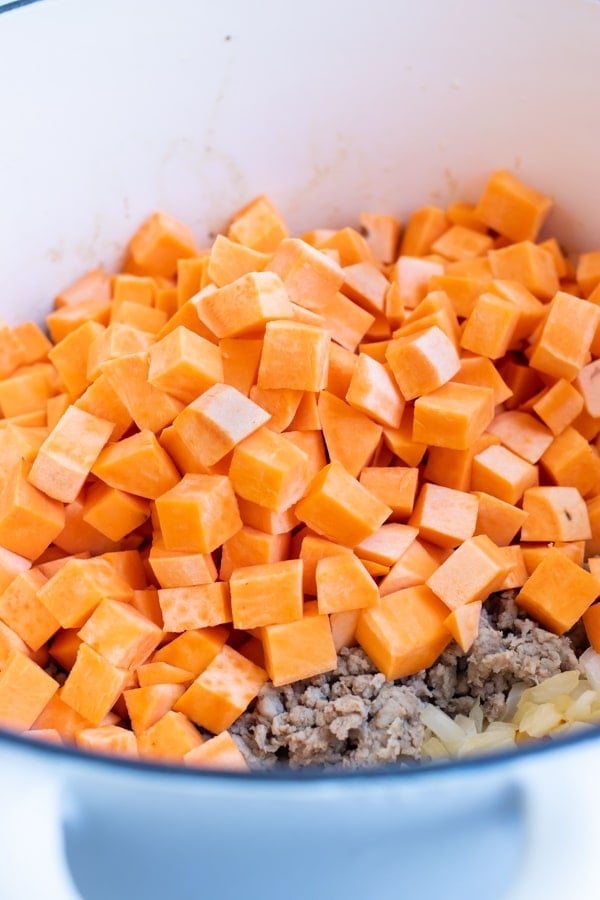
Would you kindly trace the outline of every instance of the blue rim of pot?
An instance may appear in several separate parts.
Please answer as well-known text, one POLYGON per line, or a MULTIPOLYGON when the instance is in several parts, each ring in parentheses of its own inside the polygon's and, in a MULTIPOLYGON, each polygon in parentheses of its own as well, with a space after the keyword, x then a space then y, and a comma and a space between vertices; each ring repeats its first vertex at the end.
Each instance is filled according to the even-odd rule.
POLYGON ((41 0, 9 0, 9 1, 0 6, 0 14, 8 12, 24 6, 30 5, 34 3, 41 2, 41 0))
POLYGON ((287 782, 322 781, 343 779, 351 781, 395 777, 413 779, 433 774, 478 772, 486 768, 515 763, 532 756, 542 756, 587 744, 600 738, 600 723, 558 738, 536 738, 518 747, 495 751, 488 751, 459 758, 450 757, 433 761, 402 761, 374 766, 351 768, 328 767, 316 765, 293 769, 282 762, 268 768, 237 771, 186 766, 177 762, 162 762, 94 752, 67 745, 57 745, 0 728, 0 745, 4 743, 36 755, 45 755, 48 759, 55 758, 57 762, 70 760, 82 765, 90 764, 135 775, 154 774, 176 778, 224 778, 236 781, 283 781, 287 782))
MULTIPOLYGON (((476 771, 501 764, 507 764, 534 755, 543 755, 584 744, 600 738, 600 724, 559 738, 539 738, 519 747, 496 751, 489 751, 464 757, 422 762, 398 762, 369 767, 343 769, 334 767, 309 766, 301 769, 294 769, 281 764, 268 769, 255 769, 245 772, 187 767, 176 762, 162 763, 98 753, 64 745, 57 745, 36 740, 0 728, 0 744, 5 743, 37 755, 41 754, 50 758, 74 760, 79 764, 91 763, 134 773, 157 773, 175 778, 226 778, 231 780, 256 781, 317 781, 343 778, 349 780, 395 777, 411 778, 427 776, 431 773, 476 771)), ((11 0, 0 6, 0 15, 37 3, 43 0, 11 0)))

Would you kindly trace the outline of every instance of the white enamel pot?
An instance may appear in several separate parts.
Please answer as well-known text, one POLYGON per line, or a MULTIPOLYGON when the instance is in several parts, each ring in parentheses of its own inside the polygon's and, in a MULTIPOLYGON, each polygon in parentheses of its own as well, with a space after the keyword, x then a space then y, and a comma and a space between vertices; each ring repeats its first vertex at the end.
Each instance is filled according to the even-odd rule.
MULTIPOLYGON (((507 167, 557 201, 547 228, 576 252, 600 247, 600 183, 598 178, 600 5, 592 0, 370 0, 306 0, 300 5, 274 0, 40 0, 0 5, 0 319, 42 318, 56 292, 79 273, 100 263, 113 267, 125 240, 149 212, 163 208, 189 223, 202 246, 236 208, 260 192, 269 193, 293 230, 354 223, 361 209, 406 214, 422 203, 474 198, 492 169, 507 167)), ((600 733, 476 761, 356 774, 218 775, 88 756, 10 735, 0 735, 0 900, 184 900, 204 897, 306 900, 395 897, 531 900, 568 896, 591 900, 600 894, 596 864, 600 817, 594 790, 600 752, 600 733)))

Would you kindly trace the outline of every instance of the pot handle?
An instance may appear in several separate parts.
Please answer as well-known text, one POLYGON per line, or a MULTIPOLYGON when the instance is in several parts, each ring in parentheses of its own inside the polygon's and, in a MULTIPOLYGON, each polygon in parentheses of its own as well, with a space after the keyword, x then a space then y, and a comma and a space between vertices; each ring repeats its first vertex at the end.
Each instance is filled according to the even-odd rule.
POLYGON ((2 799, 2 814, 0 818, 0 898, 26 898, 32 900, 81 900, 81 896, 74 886, 70 874, 65 852, 63 821, 63 800, 59 770, 53 758, 48 766, 40 754, 28 752, 28 748, 18 747, 9 749, 6 744, 0 748, 0 795, 2 799))

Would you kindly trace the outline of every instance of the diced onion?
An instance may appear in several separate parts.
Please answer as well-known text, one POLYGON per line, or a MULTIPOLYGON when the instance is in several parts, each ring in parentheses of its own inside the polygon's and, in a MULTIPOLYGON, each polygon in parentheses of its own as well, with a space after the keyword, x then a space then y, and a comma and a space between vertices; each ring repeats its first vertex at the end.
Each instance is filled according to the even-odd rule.
POLYGON ((536 686, 526 689, 527 699, 536 703, 543 703, 552 700, 562 694, 570 694, 578 684, 580 676, 578 670, 569 670, 557 674, 546 679, 536 686))
POLYGON ((466 737, 476 735, 478 730, 475 722, 472 718, 458 713, 454 720, 457 725, 461 728, 466 737))
POLYGON ((448 752, 455 753, 465 740, 465 735, 463 730, 455 723, 453 719, 437 707, 430 704, 426 704, 421 713, 421 718, 423 722, 445 746, 448 752))
POLYGON ((503 719, 489 723, 485 719, 480 700, 476 701, 468 716, 460 714, 452 718, 436 706, 426 703, 422 713, 422 720, 429 732, 423 746, 423 756, 433 759, 450 756, 462 756, 494 750, 509 748, 534 739, 550 736, 554 738, 593 727, 600 722, 600 655, 590 648, 580 658, 581 669, 561 672, 532 687, 522 682, 515 683, 508 692, 503 719))
POLYGON ((431 759, 437 759, 448 758, 448 751, 443 743, 438 738, 432 735, 423 743, 423 752, 425 756, 431 759))
POLYGON ((478 698, 470 711, 469 716, 475 723, 477 732, 481 732, 483 728, 483 723, 484 717, 479 698, 478 698))
POLYGON ((552 703, 547 702, 539 704, 527 704, 527 710, 522 716, 519 725, 519 730, 532 737, 541 737, 549 733, 561 724, 563 720, 561 714, 552 703))
POLYGON ((515 682, 510 689, 507 697, 503 719, 505 721, 510 721, 515 714, 523 693, 527 687, 526 682, 515 682))
POLYGON ((504 732, 499 729, 490 730, 489 728, 483 732, 467 737, 460 748, 458 755, 463 756, 488 751, 501 749, 515 746, 515 737, 514 730, 508 729, 504 732))
POLYGON ((600 691, 600 655, 591 646, 583 652, 579 660, 579 663, 587 678, 590 683, 595 690, 600 691))

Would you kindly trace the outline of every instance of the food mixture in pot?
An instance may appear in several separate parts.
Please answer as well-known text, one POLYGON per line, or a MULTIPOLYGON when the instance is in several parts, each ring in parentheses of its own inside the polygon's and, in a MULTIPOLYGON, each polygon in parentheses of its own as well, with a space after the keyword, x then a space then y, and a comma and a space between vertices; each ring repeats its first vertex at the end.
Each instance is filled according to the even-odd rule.
MULTIPOLYGON (((483 735, 490 723, 506 723, 498 731, 490 730, 480 744, 488 749, 513 746, 518 728, 513 722, 517 698, 525 688, 542 683, 561 672, 571 673, 578 668, 576 649, 586 642, 583 634, 557 637, 520 613, 515 603, 513 591, 492 596, 482 611, 478 636, 466 654, 454 642, 431 668, 395 682, 387 682, 359 646, 342 649, 336 671, 280 688, 265 684, 251 710, 243 714, 232 728, 252 766, 263 767, 283 762, 295 767, 315 764, 351 767, 436 758, 440 752, 445 756, 451 751, 436 743, 422 717, 426 707, 432 705, 450 717, 468 716, 466 733, 454 732, 455 754, 477 749, 478 740, 469 742, 476 730, 483 735)), ((572 685, 562 684, 563 697, 572 685)), ((575 682, 581 691, 583 677, 575 682)), ((559 681, 554 690, 562 691, 559 681)))
POLYGON ((58 294, 43 329, 31 321, 0 329, 0 725, 34 738, 97 752, 198 767, 249 769, 308 765, 354 767, 423 761, 500 749, 593 727, 600 715, 600 250, 569 257, 555 238, 541 236, 552 201, 507 171, 492 172, 477 202, 421 207, 402 224, 393 214, 363 211, 353 226, 321 228, 292 237, 272 201, 261 195, 238 211, 208 249, 198 248, 188 227, 162 211, 149 217, 130 239, 120 272, 89 271, 58 294))

